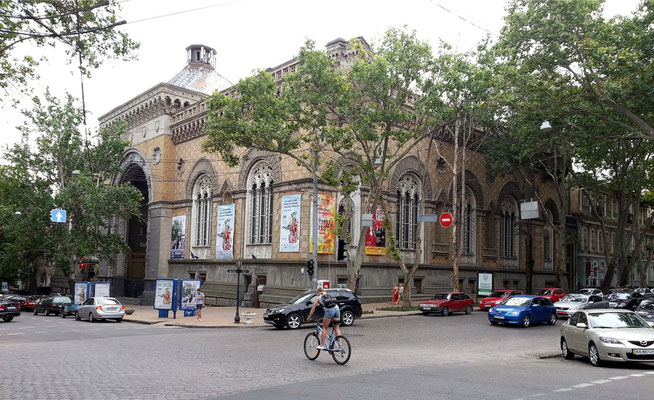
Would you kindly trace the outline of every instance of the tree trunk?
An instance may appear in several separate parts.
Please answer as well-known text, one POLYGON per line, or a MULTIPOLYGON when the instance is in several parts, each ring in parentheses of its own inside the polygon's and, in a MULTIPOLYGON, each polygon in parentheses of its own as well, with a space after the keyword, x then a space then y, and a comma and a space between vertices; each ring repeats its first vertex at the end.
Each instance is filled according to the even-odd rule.
POLYGON ((458 179, 459 143, 460 120, 457 119, 455 123, 454 142, 453 178, 452 191, 453 189, 453 216, 454 220, 452 224, 452 243, 450 253, 452 256, 453 267, 452 288, 453 291, 459 291, 459 262, 460 258, 459 253, 459 247, 461 247, 459 240, 459 226, 460 220, 458 194, 458 179))
POLYGON ((533 244, 532 225, 531 220, 526 221, 527 229, 527 235, 525 239, 526 247, 526 255, 527 259, 526 270, 526 293, 530 294, 534 293, 533 288, 533 275, 534 265, 535 261, 533 255, 533 244))

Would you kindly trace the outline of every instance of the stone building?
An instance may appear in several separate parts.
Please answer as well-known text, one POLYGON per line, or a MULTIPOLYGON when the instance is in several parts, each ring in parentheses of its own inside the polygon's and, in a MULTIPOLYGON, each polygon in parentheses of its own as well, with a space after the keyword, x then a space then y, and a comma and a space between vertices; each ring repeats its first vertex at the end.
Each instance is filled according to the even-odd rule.
MULTIPOLYGON (((224 304, 234 298, 236 277, 226 271, 234 266, 234 259, 243 259, 243 268, 249 270, 242 283, 246 301, 256 306, 280 302, 309 287, 310 280, 304 269, 310 256, 310 241, 312 176, 287 157, 251 150, 245 162, 234 168, 229 167, 215 154, 202 152, 203 129, 207 119, 207 97, 215 90, 229 92, 230 83, 216 72, 216 52, 207 46, 193 44, 187 48, 187 66, 167 83, 160 83, 100 117, 102 127, 123 121, 129 127, 124 137, 132 143, 126 150, 121 172, 114 183, 131 182, 143 192, 143 217, 116 222, 118 231, 125 236, 131 250, 117 259, 116 265, 102 265, 99 277, 113 281, 113 294, 151 299, 155 278, 202 278, 209 301, 224 304), (282 203, 292 195, 300 195, 296 210, 298 240, 289 245, 289 225, 282 226, 282 203), (223 243, 226 224, 233 243, 229 246, 234 258, 224 255, 225 248, 217 249, 217 242, 223 243), (234 203, 233 219, 218 226, 219 212, 234 203), (171 240, 174 223, 175 241, 171 240)), ((495 288, 525 288, 526 237, 520 228, 520 202, 525 200, 519 184, 505 179, 487 180, 483 154, 475 153, 467 163, 465 218, 465 253, 461 263, 460 286, 466 292, 476 294, 477 272, 493 271, 495 288)), ((426 140, 395 167, 382 196, 404 258, 411 262, 415 253, 415 228, 423 232, 421 266, 415 276, 415 293, 423 296, 452 286, 451 262, 448 258, 449 231, 435 223, 417 224, 418 214, 439 214, 450 209, 452 176, 434 156, 426 163, 426 140), (419 209, 420 200, 424 200, 424 209, 419 209)), ((533 221, 534 289, 554 282, 554 251, 556 247, 551 230, 544 221, 545 214, 557 216, 561 211, 551 184, 536 176, 547 210, 541 210, 541 218, 533 221)), ((366 254, 357 288, 364 301, 387 299, 394 284, 403 277, 398 265, 377 249, 366 254)), ((333 251, 319 255, 319 279, 329 279, 333 285, 346 283, 345 262, 338 259, 340 241, 336 237, 333 251)), ((362 204, 368 201, 363 187, 352 196, 353 215, 352 232, 360 231, 362 204)), ((352 58, 348 40, 337 39, 326 45, 335 60, 352 58)), ((298 61, 294 59, 267 70, 278 80, 295 70, 298 61)), ((343 209, 344 198, 327 186, 320 186, 320 193, 331 199, 337 212, 343 209)), ((442 147, 445 156, 452 154, 454 147, 445 142, 442 147)), ((565 275, 574 267, 571 262, 565 275)), ((344 168, 348 161, 340 160, 344 168)))

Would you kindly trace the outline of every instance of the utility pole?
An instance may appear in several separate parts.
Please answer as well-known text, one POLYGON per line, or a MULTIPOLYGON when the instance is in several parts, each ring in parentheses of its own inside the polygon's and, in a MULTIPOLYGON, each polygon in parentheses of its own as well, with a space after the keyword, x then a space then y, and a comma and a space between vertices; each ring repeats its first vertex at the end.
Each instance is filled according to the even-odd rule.
POLYGON ((313 237, 312 246, 312 258, 314 266, 314 274, 312 278, 312 289, 317 289, 317 277, 319 269, 318 266, 317 254, 318 238, 318 197, 317 162, 318 156, 315 147, 313 150, 314 161, 313 172, 313 191, 312 214, 312 239, 313 237))

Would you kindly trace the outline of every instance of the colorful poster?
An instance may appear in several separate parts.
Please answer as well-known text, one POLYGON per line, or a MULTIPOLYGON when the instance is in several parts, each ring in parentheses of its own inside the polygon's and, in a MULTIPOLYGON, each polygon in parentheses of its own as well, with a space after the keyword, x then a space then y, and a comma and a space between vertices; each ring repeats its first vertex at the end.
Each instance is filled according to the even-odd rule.
POLYGON ((193 310, 197 308, 196 299, 196 293, 197 289, 201 287, 201 280, 188 280, 184 279, 182 282, 182 293, 180 297, 180 310, 193 310))
POLYGON ((169 279, 157 279, 156 282, 154 306, 155 309, 166 310, 172 310, 173 306, 173 280, 169 279))
MULTIPOLYGON (((318 199, 318 247, 317 252, 320 254, 334 254, 335 232, 336 199, 335 196, 319 194, 318 199)), ((310 251, 313 247, 313 238, 311 238, 310 245, 310 251)))
POLYGON ((216 259, 234 259, 233 248, 234 231, 233 233, 235 217, 235 204, 229 205, 222 205, 218 207, 217 220, 216 249, 216 259))
POLYGON ((95 283, 94 284, 94 297, 110 297, 110 282, 97 282, 95 283))
POLYGON ((280 252, 299 252, 300 223, 301 203, 301 194, 282 196, 281 211, 280 252))
POLYGON ((481 296, 488 296, 492 293, 493 289, 493 273, 483 273, 479 272, 478 275, 478 290, 477 294, 481 296))
POLYGON ((384 215, 381 204, 378 204, 376 209, 373 213, 372 218, 372 227, 369 227, 366 237, 366 242, 365 254, 370 255, 386 255, 385 230, 383 225, 384 221, 384 215))
POLYGON ((85 301, 87 300, 89 294, 88 293, 88 283, 86 282, 75 282, 74 287, 74 304, 81 304, 85 301))
POLYGON ((186 216, 176 216, 172 218, 172 228, 171 247, 171 251, 170 258, 185 258, 185 242, 186 216))

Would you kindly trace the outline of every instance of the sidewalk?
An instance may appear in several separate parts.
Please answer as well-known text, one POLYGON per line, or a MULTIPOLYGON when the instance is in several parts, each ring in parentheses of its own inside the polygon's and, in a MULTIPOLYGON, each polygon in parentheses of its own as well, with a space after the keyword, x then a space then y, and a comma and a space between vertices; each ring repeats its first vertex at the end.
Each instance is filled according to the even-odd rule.
MULTIPOLYGON (((266 309, 264 308, 239 308, 241 324, 234 323, 235 311, 235 307, 206 307, 202 309, 203 319, 201 322, 196 321, 196 317, 184 317, 184 312, 177 310, 177 319, 173 319, 173 313, 169 312, 169 318, 158 318, 158 311, 148 306, 133 306, 135 312, 131 315, 126 315, 123 321, 128 322, 152 325, 153 324, 160 324, 164 326, 175 326, 191 328, 222 328, 245 327, 257 327, 272 326, 264 322, 262 316, 266 309), (246 323, 246 317, 242 314, 247 312, 254 312, 255 314, 252 318, 250 323, 246 323)), ((362 319, 376 318, 399 317, 410 315, 417 315, 422 314, 418 311, 382 311, 377 308, 389 307, 390 303, 372 303, 362 305, 364 312, 362 319)))

